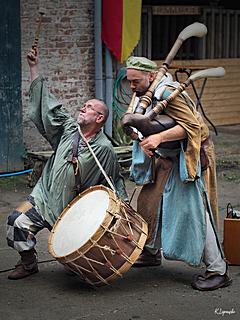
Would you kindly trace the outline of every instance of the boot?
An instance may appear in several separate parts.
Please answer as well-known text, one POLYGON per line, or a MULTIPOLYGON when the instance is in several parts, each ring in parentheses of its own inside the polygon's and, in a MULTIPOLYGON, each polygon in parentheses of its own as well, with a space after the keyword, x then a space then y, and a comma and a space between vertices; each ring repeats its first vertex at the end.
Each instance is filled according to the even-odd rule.
POLYGON ((156 266, 160 266, 161 264, 161 252, 159 249, 155 254, 151 254, 148 250, 145 249, 144 248, 142 252, 136 261, 133 265, 133 267, 141 267, 156 266))
POLYGON ((20 256, 21 254, 21 259, 17 264, 15 267, 15 269, 8 275, 8 279, 15 280, 21 279, 29 276, 33 274, 38 272, 37 255, 35 249, 30 249, 32 250, 19 252, 20 256))

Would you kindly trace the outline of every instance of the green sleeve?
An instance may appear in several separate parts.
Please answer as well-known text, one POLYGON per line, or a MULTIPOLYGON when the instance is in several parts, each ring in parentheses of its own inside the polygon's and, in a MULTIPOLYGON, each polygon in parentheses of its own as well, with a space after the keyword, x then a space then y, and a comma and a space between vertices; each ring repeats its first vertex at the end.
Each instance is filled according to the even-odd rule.
MULTIPOLYGON (((128 196, 125 187, 125 182, 123 177, 120 172, 120 168, 117 157, 113 149, 112 148, 109 152, 111 155, 110 154, 108 158, 111 159, 106 165, 106 171, 110 174, 116 189, 118 196, 126 202, 128 202, 128 196)), ((107 151, 105 151, 105 155, 107 152, 107 151)))
POLYGON ((41 75, 32 82, 30 87, 29 94, 29 101, 28 110, 30 118, 34 123, 43 137, 45 137, 55 150, 57 146, 64 131, 68 126, 72 124, 74 120, 66 113, 61 110, 62 104, 58 102, 54 95, 50 93, 46 85, 46 80, 41 75))

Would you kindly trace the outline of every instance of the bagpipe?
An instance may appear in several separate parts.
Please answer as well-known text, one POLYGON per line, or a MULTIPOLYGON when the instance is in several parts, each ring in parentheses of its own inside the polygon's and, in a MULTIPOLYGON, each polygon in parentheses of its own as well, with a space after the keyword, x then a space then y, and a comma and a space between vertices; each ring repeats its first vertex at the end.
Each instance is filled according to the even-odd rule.
MULTIPOLYGON (((225 73, 225 69, 222 67, 215 68, 211 68, 199 71, 190 76, 187 80, 179 85, 179 87, 172 91, 170 95, 165 99, 157 102, 155 106, 148 112, 144 114, 135 113, 129 112, 133 107, 133 101, 131 101, 130 106, 127 111, 123 116, 121 120, 121 124, 125 133, 130 136, 133 131, 133 128, 136 128, 144 137, 164 131, 171 128, 175 126, 176 124, 175 120, 169 116, 164 114, 161 114, 168 105, 170 103, 186 89, 193 81, 204 78, 217 77, 222 77, 225 73)), ((179 141, 173 141, 161 143, 161 148, 174 149, 179 147, 179 141)))
MULTIPOLYGON (((200 23, 196 22, 185 28, 179 35, 167 57, 159 69, 155 78, 145 94, 139 98, 139 102, 135 108, 134 107, 136 97, 136 93, 133 93, 128 109, 121 119, 121 125, 126 135, 130 136, 134 130, 133 128, 137 129, 144 137, 164 131, 175 126, 176 124, 175 120, 169 116, 162 113, 166 107, 190 85, 195 81, 199 79, 213 77, 221 77, 225 75, 225 70, 221 67, 207 69, 199 71, 190 76, 186 81, 182 83, 174 90, 171 93, 166 99, 158 101, 152 109, 146 113, 147 108, 152 104, 154 92, 161 81, 167 72, 172 61, 184 41, 190 37, 194 36, 199 37, 203 37, 207 32, 206 26, 200 23)), ((180 141, 172 141, 170 142, 165 142, 160 144, 160 148, 173 149, 180 148, 180 141)))

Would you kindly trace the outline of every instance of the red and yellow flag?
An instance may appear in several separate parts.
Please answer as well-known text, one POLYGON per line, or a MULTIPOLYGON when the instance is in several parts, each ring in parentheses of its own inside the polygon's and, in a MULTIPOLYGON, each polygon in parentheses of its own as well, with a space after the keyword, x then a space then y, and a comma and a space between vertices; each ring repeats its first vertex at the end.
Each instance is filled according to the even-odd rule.
POLYGON ((138 43, 140 38, 141 24, 141 18, 142 0, 102 0, 102 39, 105 44, 113 54, 119 62, 124 62, 129 56, 138 43))

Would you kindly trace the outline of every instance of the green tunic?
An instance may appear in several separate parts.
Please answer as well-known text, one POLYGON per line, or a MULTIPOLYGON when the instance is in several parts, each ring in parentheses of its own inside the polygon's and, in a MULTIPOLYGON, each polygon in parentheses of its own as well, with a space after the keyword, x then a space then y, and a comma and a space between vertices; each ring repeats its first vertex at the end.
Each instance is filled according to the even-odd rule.
MULTIPOLYGON (((34 199, 38 213, 52 226, 68 203, 76 196, 76 191, 74 191, 75 184, 75 180, 73 164, 67 160, 72 151, 73 137, 78 125, 75 119, 61 110, 61 105, 56 99, 48 90, 45 79, 40 76, 32 82, 30 89, 29 112, 30 119, 34 122, 40 132, 47 140, 51 145, 54 151, 53 155, 50 157, 45 166, 41 177, 31 193, 34 199)), ((127 201, 127 195, 123 179, 119 172, 119 165, 113 147, 110 142, 101 130, 89 142, 96 156, 107 174, 112 180, 115 185, 118 194, 123 200, 127 201)), ((79 149, 78 155, 81 192, 91 186, 103 184, 108 187, 109 186, 94 159, 87 146, 84 144, 79 149)))

